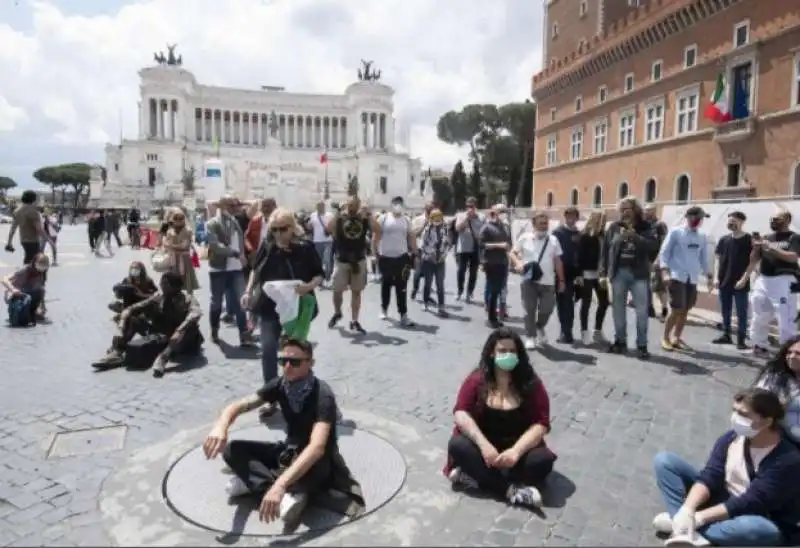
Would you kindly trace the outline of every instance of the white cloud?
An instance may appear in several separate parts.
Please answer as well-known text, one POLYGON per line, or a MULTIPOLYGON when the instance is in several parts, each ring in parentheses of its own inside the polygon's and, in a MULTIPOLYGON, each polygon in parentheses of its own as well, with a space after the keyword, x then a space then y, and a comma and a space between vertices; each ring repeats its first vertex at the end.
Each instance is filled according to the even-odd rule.
POLYGON ((0 132, 9 132, 14 130, 19 124, 27 119, 27 114, 23 108, 13 106, 1 93, 0 95, 0 132))
POLYGON ((137 129, 138 69, 151 64, 153 52, 165 49, 165 43, 177 43, 185 65, 203 83, 258 89, 261 84, 284 85, 288 91, 341 92, 353 79, 361 58, 375 61, 387 83, 396 89, 396 112, 399 128, 398 142, 406 144, 410 135, 412 155, 421 156, 425 165, 448 168, 466 152, 437 141, 435 126, 439 114, 471 102, 501 102, 524 99, 528 94, 531 75, 540 63, 541 2, 526 0, 264 0, 146 0, 130 3, 110 15, 78 16, 83 0, 72 0, 67 15, 58 3, 35 1, 21 8, 32 10, 32 28, 25 32, 0 24, 0 74, 16 76, 0 80, 0 129, 14 129, 29 112, 34 130, 40 124, 48 134, 31 136, 54 147, 68 144, 95 145, 99 153, 104 140, 115 139, 122 127, 126 136, 133 137, 137 129))

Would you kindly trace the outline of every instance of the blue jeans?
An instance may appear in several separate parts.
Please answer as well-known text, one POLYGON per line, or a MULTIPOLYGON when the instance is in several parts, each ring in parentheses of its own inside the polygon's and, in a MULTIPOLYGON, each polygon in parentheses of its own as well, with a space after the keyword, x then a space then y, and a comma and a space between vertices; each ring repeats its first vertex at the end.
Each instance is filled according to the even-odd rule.
POLYGON ((719 287, 719 298, 722 318, 723 330, 726 334, 731 334, 731 322, 733 307, 735 304, 737 320, 737 337, 743 342, 746 336, 747 328, 749 297, 749 292, 745 290, 739 290, 729 287, 719 287))
POLYGON ((333 248, 333 242, 314 242, 314 247, 320 259, 323 268, 325 281, 330 281, 332 274, 334 265, 333 248))
POLYGON ((223 296, 223 294, 230 314, 235 317, 240 334, 247 332, 247 321, 245 312, 241 307, 240 300, 245 288, 245 283, 242 270, 232 271, 209 272, 210 288, 210 306, 209 317, 212 330, 219 330, 223 296))
MULTIPOLYGON (((699 528, 697 532, 714 545, 719 546, 780 546, 783 542, 782 534, 778 527, 765 517, 754 515, 744 515, 721 521, 699 528)), ((659 452, 654 459, 654 469, 657 487, 662 496, 668 513, 672 517, 676 514, 682 505, 692 485, 696 482, 699 475, 698 470, 678 455, 670 452, 659 452)), ((707 506, 723 503, 725 498, 721 500, 710 500, 707 506)))
POLYGON ((419 270, 424 279, 423 294, 423 300, 426 304, 431 301, 431 292, 434 280, 436 284, 437 298, 436 303, 440 308, 444 306, 445 300, 445 290, 444 286, 445 268, 445 264, 432 261, 423 261, 419 270))
POLYGON ((573 330, 575 314, 575 287, 573 279, 566 279, 565 284, 564 291, 556 294, 557 312, 562 337, 569 338, 573 338, 573 330))
POLYGON ((648 327, 649 319, 648 300, 647 296, 649 283, 649 279, 635 279, 632 269, 627 268, 620 268, 611 281, 612 289, 612 313, 615 331, 615 342, 627 345, 627 299, 629 292, 635 305, 636 327, 637 332, 636 339, 636 347, 646 347, 648 343, 648 327))
POLYGON ((261 353, 262 373, 264 382, 266 383, 278 376, 278 361, 279 343, 282 327, 279 321, 276 317, 260 318, 260 341, 261 353))
MULTIPOLYGON (((501 311, 505 312, 507 308, 507 291, 508 273, 504 281, 503 287, 499 295, 498 302, 498 306, 501 311)), ((487 282, 485 282, 484 297, 484 305, 488 306, 489 301, 490 289, 490 284, 487 282)))

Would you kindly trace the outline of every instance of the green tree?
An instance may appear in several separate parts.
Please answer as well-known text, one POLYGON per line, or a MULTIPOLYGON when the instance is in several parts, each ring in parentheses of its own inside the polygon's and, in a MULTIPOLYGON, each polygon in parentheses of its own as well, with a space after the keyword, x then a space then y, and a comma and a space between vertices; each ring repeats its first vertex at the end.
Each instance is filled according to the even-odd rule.
POLYGON ((4 198, 8 191, 9 190, 16 187, 17 183, 12 178, 4 176, 0 176, 0 198, 4 198))
POLYGON ((458 161, 454 166, 450 178, 450 186, 452 194, 453 207, 457 210, 460 210, 465 208, 468 189, 466 173, 462 162, 458 161))
MULTIPOLYGON (((92 165, 84 163, 73 163, 69 164, 62 164, 51 166, 46 166, 38 169, 33 173, 33 177, 39 182, 52 188, 54 202, 57 188, 62 190, 62 205, 65 200, 65 187, 71 187, 74 193, 74 207, 78 207, 81 194, 89 188, 89 182, 91 175, 92 165)), ((103 180, 105 181, 105 173, 103 173, 103 180)))
POLYGON ((473 161, 467 185, 467 192, 469 196, 477 199, 478 207, 482 208, 486 207, 485 201, 486 197, 482 184, 482 176, 478 162, 473 161))

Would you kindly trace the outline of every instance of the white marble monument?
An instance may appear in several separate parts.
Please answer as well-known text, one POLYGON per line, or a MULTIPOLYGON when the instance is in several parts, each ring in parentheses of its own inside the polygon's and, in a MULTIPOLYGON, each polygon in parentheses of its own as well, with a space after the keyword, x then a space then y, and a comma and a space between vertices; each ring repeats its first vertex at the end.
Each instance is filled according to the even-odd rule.
POLYGON ((140 70, 139 138, 106 145, 107 183, 92 186, 92 199, 96 205, 150 208, 154 202, 184 202, 183 174, 192 168, 196 174, 193 194, 198 203, 205 199, 202 172, 209 159, 217 159, 223 166, 226 191, 244 200, 273 197, 282 205, 294 208, 309 208, 326 196, 333 200, 345 198, 350 178, 357 177, 360 198, 374 207, 387 207, 394 196, 403 196, 410 208, 421 207, 426 197, 419 192, 422 173, 420 160, 395 150, 394 89, 381 82, 379 73, 367 62, 358 73, 358 80, 339 95, 291 93, 279 88, 265 87, 260 90, 234 89, 199 84, 170 46, 168 55, 156 54, 157 65, 140 70))

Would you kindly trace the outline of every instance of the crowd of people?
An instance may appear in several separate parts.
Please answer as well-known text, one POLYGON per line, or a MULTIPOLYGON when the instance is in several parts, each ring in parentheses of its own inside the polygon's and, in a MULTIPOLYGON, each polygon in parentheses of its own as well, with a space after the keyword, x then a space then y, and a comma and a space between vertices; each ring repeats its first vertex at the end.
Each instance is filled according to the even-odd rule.
MULTIPOLYGON (((577 208, 564 209, 562 222, 553 229, 548 213, 534 213, 528 228, 515 235, 502 204, 481 215, 473 198, 451 221, 432 203, 417 217, 408 216, 401 196, 392 200, 391 210, 374 213, 354 196, 330 212, 322 202, 310 215, 299 215, 268 198, 250 206, 228 195, 209 207, 205 220, 191 228, 191 216, 179 207, 164 212, 157 245, 149 263, 132 261, 126 277, 114 287, 110 308, 117 328, 106 355, 92 364, 97 371, 126 366, 149 368, 160 379, 173 359, 197 355, 202 349, 201 307, 196 298, 198 247, 207 261, 209 341, 221 345, 220 324, 235 323, 241 347, 261 347, 262 389, 224 409, 202 447, 209 459, 222 455, 231 476, 227 489, 229 497, 259 496, 261 519, 295 521, 307 504, 329 488, 340 491, 338 511, 352 517, 364 511, 366 501, 338 449, 337 424, 341 416, 331 387, 314 375, 314 348, 308 341, 308 329, 319 313, 318 298, 329 289, 334 311, 326 325, 334 329, 344 317, 344 293, 350 290, 348 330, 362 336, 361 299, 372 274, 380 284, 381 320, 392 321, 391 302, 394 297, 398 326, 414 327, 408 305, 417 299, 444 319, 448 317, 444 280, 451 251, 456 261, 456 299, 473 303, 480 270, 484 279, 483 303, 491 330, 476 364, 458 391, 444 472, 455 488, 482 491, 521 507, 542 506, 542 487, 558 458, 544 440, 550 430, 550 403, 545 384, 534 370, 530 352, 548 344, 545 329, 555 311, 562 344, 575 344, 576 308, 581 345, 602 344, 612 353, 628 352, 628 307, 634 307, 636 355, 647 359, 650 318, 663 318, 662 351, 691 350, 683 338, 688 313, 696 303, 700 282, 719 291, 722 333, 713 342, 748 350, 748 332, 755 355, 770 358, 752 387, 734 396, 730 429, 720 437, 701 471, 673 453, 658 453, 654 462, 656 484, 668 510, 653 521, 670 546, 768 546, 795 540, 800 518, 800 368, 800 341, 795 324, 800 236, 791 231, 791 215, 784 210, 774 214, 769 235, 744 232, 745 215, 737 210, 728 215, 728 233, 714 246, 701 227, 707 215, 699 206, 688 207, 682 225, 671 228, 657 218, 656 209, 628 197, 620 202, 615 220, 609 222, 604 212, 592 212, 582 224, 577 208), (239 415, 256 410, 264 421, 280 410, 287 424, 286 442, 228 441, 228 432, 239 415), (511 274, 520 275, 523 336, 503 325, 508 316, 508 282, 511 274), (776 317, 781 347, 774 356, 768 349, 769 327, 776 317), (610 307, 614 334, 608 341, 603 334, 605 316, 610 307), (156 283, 147 270, 161 275, 156 283)), ((3 280, 11 314, 27 306, 33 324, 45 314, 45 286, 59 224, 37 208, 35 193, 25 193, 14 217, 6 249, 12 251, 16 232, 24 252, 23 267, 3 280)), ((126 224, 130 245, 136 248, 141 217, 136 210, 123 214, 107 211, 89 215, 88 231, 93 254, 104 242, 108 250, 126 224)))

